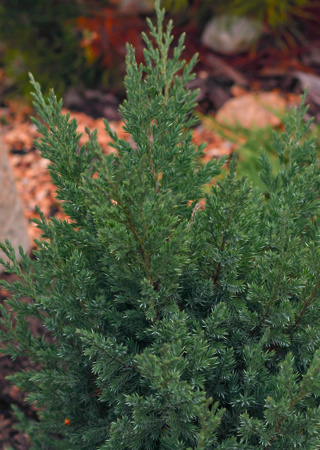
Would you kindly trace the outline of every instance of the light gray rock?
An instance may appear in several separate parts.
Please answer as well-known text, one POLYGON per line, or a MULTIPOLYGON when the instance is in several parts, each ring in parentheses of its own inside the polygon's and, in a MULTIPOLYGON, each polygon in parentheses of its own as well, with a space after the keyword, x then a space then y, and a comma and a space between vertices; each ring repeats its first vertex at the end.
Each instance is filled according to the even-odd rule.
POLYGON ((260 37, 263 30, 263 24, 261 21, 240 16, 235 16, 221 15, 213 18, 206 26, 201 37, 202 44, 215 51, 225 54, 232 54, 250 50, 252 46, 260 37))
MULTIPOLYGON (((21 200, 17 192, 15 180, 9 161, 6 148, 0 136, 0 220, 0 241, 4 242, 5 238, 9 239, 17 254, 19 246, 21 245, 25 251, 30 250, 30 239, 29 239, 26 219, 24 218, 21 200)), ((0 257, 7 261, 6 255, 0 250, 0 257)), ((0 273, 3 269, 0 264, 0 273)))
POLYGON ((310 73, 306 73, 301 71, 297 71, 293 73, 293 76, 299 80, 303 91, 307 89, 308 89, 308 94, 309 100, 307 97, 307 102, 310 101, 311 100, 319 106, 320 106, 320 77, 317 75, 310 73))

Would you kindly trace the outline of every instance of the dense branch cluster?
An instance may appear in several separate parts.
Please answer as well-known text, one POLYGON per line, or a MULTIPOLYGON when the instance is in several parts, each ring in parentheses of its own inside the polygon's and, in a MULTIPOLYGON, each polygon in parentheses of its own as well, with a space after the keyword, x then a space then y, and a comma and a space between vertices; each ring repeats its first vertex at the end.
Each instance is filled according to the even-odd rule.
POLYGON ((263 193, 236 175, 236 159, 231 160, 227 177, 218 177, 225 160, 201 163, 202 147, 198 148, 192 143, 193 110, 198 93, 185 87, 195 76, 191 73, 197 57, 188 63, 182 60, 183 35, 172 52, 172 22, 164 29, 164 13, 156 2, 157 24, 149 22, 150 36, 142 35, 145 42, 145 64, 137 65, 132 47, 128 46, 126 83, 127 99, 121 108, 126 130, 132 135, 132 143, 122 140, 105 124, 116 153, 105 156, 97 142, 96 133, 87 130, 88 143, 80 148, 76 121, 61 114, 62 101, 57 101, 54 93, 44 100, 39 86, 33 79, 35 106, 40 118, 34 120, 43 137, 37 143, 43 157, 50 160, 50 173, 69 221, 42 218, 36 223, 43 233, 33 260, 22 252, 20 266, 9 243, 1 245, 11 262, 5 264, 6 270, 19 276, 20 280, 11 284, 1 283, 14 294, 1 309, 1 352, 13 356, 27 356, 37 366, 34 370, 15 374, 11 379, 28 394, 28 400, 38 407, 39 422, 29 422, 16 411, 35 449, 167 450, 206 449, 314 449, 320 446, 320 279, 319 208, 320 168, 313 140, 306 136, 310 123, 304 124, 305 106, 293 111, 285 121, 285 133, 274 135, 274 146, 278 154, 282 170, 273 174, 268 158, 262 152, 260 178, 265 187, 263 193), (49 338, 31 335, 28 326, 29 317, 41 320, 49 338), (204 196, 205 208, 196 207, 204 196))

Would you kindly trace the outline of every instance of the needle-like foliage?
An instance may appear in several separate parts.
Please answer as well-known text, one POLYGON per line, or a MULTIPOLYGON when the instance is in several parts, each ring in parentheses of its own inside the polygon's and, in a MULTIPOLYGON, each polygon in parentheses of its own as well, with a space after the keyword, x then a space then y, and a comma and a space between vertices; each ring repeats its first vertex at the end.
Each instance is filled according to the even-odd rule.
POLYGON ((0 351, 13 357, 28 356, 35 369, 15 374, 9 378, 28 394, 27 400, 37 406, 39 421, 30 423, 16 410, 25 431, 29 434, 33 449, 169 450, 252 449, 320 449, 320 278, 319 217, 320 168, 313 141, 304 138, 310 124, 303 124, 304 104, 286 119, 284 134, 275 136, 274 142, 282 169, 274 176, 268 158, 262 153, 260 179, 265 185, 264 194, 236 175, 236 161, 231 161, 229 175, 204 193, 204 186, 218 175, 224 160, 201 164, 202 149, 193 145, 191 127, 197 93, 185 87, 195 76, 191 73, 197 57, 188 62, 182 61, 183 35, 172 52, 172 22, 164 28, 164 13, 156 2, 157 24, 149 22, 150 36, 145 36, 145 65, 136 65, 133 47, 128 46, 126 88, 127 99, 121 108, 125 129, 132 137, 131 142, 120 139, 107 122, 106 127, 116 154, 104 155, 98 143, 96 133, 88 131, 88 143, 80 148, 76 121, 61 114, 62 103, 52 94, 44 100, 39 86, 33 79, 35 106, 40 118, 34 120, 43 136, 36 144, 44 157, 50 160, 49 170, 68 220, 51 219, 48 223, 43 215, 36 222, 43 234, 32 260, 21 251, 20 265, 9 242, 0 245, 11 261, 5 265, 6 270, 19 276, 19 281, 1 284, 14 294, 1 309, 0 351), (46 332, 36 337, 29 330, 29 318, 40 320, 46 332), (206 199, 204 209, 197 207, 202 196, 206 199))

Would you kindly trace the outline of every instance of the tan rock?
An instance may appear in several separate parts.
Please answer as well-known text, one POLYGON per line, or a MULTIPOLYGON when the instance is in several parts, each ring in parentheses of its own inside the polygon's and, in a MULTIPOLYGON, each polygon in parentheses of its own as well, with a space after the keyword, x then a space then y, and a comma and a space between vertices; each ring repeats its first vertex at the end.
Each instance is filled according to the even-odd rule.
MULTIPOLYGON (((16 189, 15 179, 12 172, 7 153, 7 150, 0 136, 0 184, 1 188, 0 193, 0 241, 4 242, 5 238, 9 239, 17 254, 20 244, 26 252, 30 249, 30 240, 28 234, 27 222, 23 214, 22 204, 16 189)), ((0 257, 7 261, 6 255, 0 250, 0 257)), ((2 271, 2 267, 0 264, 0 272, 2 271)))
POLYGON ((246 94, 239 97, 228 100, 219 110, 216 115, 216 121, 224 125, 239 125, 246 128, 255 127, 260 127, 262 128, 268 125, 275 127, 282 125, 280 117, 285 113, 286 101, 276 92, 271 92, 269 93, 260 93, 256 94, 252 93, 246 94))

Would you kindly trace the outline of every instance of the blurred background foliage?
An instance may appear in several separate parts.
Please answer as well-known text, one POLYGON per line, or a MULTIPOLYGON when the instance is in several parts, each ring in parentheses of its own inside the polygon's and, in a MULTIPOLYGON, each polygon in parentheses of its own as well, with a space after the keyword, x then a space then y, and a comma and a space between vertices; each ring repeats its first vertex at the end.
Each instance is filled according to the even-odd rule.
POLYGON ((8 79, 9 89, 9 94, 27 96, 30 90, 28 79, 28 72, 32 72, 46 91, 53 86, 58 94, 62 95, 67 87, 84 83, 87 87, 99 83, 102 70, 98 64, 93 65, 88 63, 84 49, 80 45, 82 33, 77 26, 77 21, 80 16, 97 13, 100 7, 108 2, 101 1, 99 5, 89 2, 83 2, 79 0, 22 0, 1 0, 0 5, 0 63, 8 79))
MULTIPOLYGON (((237 156, 237 173, 239 178, 246 177, 257 187, 263 192, 265 187, 259 179, 258 174, 260 170, 260 151, 263 150, 267 155, 271 164, 273 174, 278 173, 281 168, 278 157, 273 144, 273 134, 281 132, 269 125, 263 128, 254 126, 249 129, 239 125, 221 125, 213 117, 204 118, 206 127, 213 131, 223 138, 233 143, 237 144, 236 150, 237 156)), ((225 166, 222 176, 223 178, 227 169, 225 166)))
POLYGON ((267 25, 274 29, 284 27, 288 27, 294 25, 297 18, 310 14, 306 12, 306 8, 311 6, 311 0, 216 0, 215 4, 220 13, 232 11, 232 14, 250 17, 264 21, 267 25))
POLYGON ((83 66, 86 58, 79 51, 75 27, 73 25, 75 19, 79 13, 77 2, 72 1, 66 2, 54 0, 41 1, 37 0, 2 0, 0 4, 0 61, 12 85, 18 94, 26 94, 28 71, 33 72, 46 89, 52 84, 60 93, 66 85, 78 81, 79 71, 83 71, 83 66))
MULTIPOLYGON (((29 88, 27 73, 31 71, 46 91, 53 86, 59 95, 63 95, 66 89, 71 86, 90 88, 104 87, 116 91, 121 88, 124 70, 125 43, 129 41, 136 47, 138 60, 142 58, 142 44, 139 36, 144 26, 144 17, 152 14, 154 0, 0 0, 0 65, 6 76, 7 95, 17 95, 28 96, 29 88)), ((225 14, 242 15, 260 19, 272 30, 291 30, 294 35, 298 33, 296 18, 310 15, 311 0, 164 0, 163 4, 174 17, 175 23, 186 23, 191 20, 195 22, 200 34, 206 22, 215 14, 225 14)))
MULTIPOLYGON (((206 117, 198 115, 203 120, 204 126, 228 141, 236 144, 237 164, 237 174, 239 178, 246 177, 263 193, 265 190, 265 185, 259 179, 258 174, 261 168, 260 157, 261 151, 265 152, 269 159, 271 166, 272 172, 275 176, 280 171, 281 167, 278 156, 275 150, 274 141, 274 135, 283 132, 283 126, 275 128, 270 125, 263 127, 258 127, 254 126, 247 128, 240 125, 229 125, 218 123, 216 119, 212 117, 206 117)), ((320 124, 312 124, 311 128, 307 133, 304 139, 313 138, 320 153, 320 124)), ((227 167, 225 166, 220 178, 224 177, 227 171, 227 167)), ((278 117, 283 121, 284 115, 278 117)))

